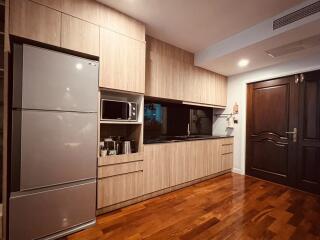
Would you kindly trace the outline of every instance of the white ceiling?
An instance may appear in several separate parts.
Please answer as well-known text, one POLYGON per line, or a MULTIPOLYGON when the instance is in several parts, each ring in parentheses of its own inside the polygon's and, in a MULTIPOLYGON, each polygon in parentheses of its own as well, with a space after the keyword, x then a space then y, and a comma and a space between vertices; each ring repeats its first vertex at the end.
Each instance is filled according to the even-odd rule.
POLYGON ((265 19, 273 16, 302 1, 303 0, 98 0, 145 23, 147 28, 147 33, 156 38, 174 45, 194 53, 205 48, 247 28, 252 26, 265 19))
POLYGON ((282 62, 296 58, 305 56, 309 51, 293 54, 280 58, 272 58, 266 55, 264 51, 290 42, 293 39, 298 39, 303 36, 312 34, 313 28, 320 29, 320 22, 314 23, 303 32, 303 22, 295 26, 298 29, 289 28, 275 33, 270 30, 265 32, 266 27, 272 28, 270 24, 275 16, 290 12, 317 0, 204 0, 97 0, 103 3, 145 23, 147 30, 147 34, 166 42, 191 52, 195 53, 195 65, 229 76, 282 62), (245 56, 250 59, 250 65, 246 68, 240 69, 237 65, 237 61, 245 56), (246 41, 247 32, 250 34, 250 40, 246 41))
POLYGON ((302 51, 291 53, 290 54, 273 58, 267 55, 265 51, 281 46, 285 45, 289 43, 298 41, 320 33, 320 19, 311 23, 298 27, 262 41, 244 48, 238 50, 213 60, 208 63, 207 66, 202 66, 208 69, 213 69, 215 71, 228 76, 237 74, 258 69, 269 66, 281 63, 288 62, 294 59, 303 58, 315 53, 320 53, 320 44, 319 46, 302 51), (238 60, 243 58, 250 59, 251 63, 244 69, 237 67, 238 60))

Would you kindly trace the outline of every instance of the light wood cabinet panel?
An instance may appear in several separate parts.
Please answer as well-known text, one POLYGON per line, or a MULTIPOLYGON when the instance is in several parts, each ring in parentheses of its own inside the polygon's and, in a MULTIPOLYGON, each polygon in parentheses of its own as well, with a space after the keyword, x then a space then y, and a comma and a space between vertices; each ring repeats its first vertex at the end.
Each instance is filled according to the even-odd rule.
POLYGON ((10 0, 10 34, 18 36, 53 45, 60 46, 61 20, 61 13, 42 5, 26 0, 10 0))
POLYGON ((173 186, 181 184, 192 180, 191 171, 192 173, 192 167, 189 160, 190 156, 188 150, 188 148, 187 143, 183 142, 179 143, 173 144, 170 144, 168 147, 172 148, 172 155, 167 157, 171 159, 170 164, 170 186, 173 186))
POLYGON ((147 55, 146 78, 146 95, 152 97, 165 98, 203 104, 222 106, 226 106, 226 101, 227 81, 226 77, 220 75, 210 71, 197 67, 193 65, 193 54, 148 36, 147 39, 147 55))
POLYGON ((99 27, 95 25, 79 19, 68 15, 62 14, 61 47, 85 53, 92 55, 99 56, 99 27))
POLYGON ((144 185, 143 189, 144 189, 143 193, 146 194, 154 192, 170 187, 170 167, 171 161, 170 159, 174 153, 172 150, 173 145, 167 144, 158 144, 154 145, 145 145, 144 150, 144 166, 143 170, 144 178, 144 185))
POLYGON ((228 170, 232 168, 232 159, 229 155, 223 154, 226 150, 224 148, 228 147, 227 151, 233 151, 233 138, 226 138, 224 139, 216 139, 162 144, 145 145, 144 180, 144 194, 153 192, 184 183, 223 171, 228 170), (168 179, 170 179, 169 184, 168 179))
POLYGON ((145 25, 142 23, 124 14, 106 6, 101 5, 99 8, 99 25, 114 31, 118 33, 120 33, 140 41, 145 41, 145 25))
POLYGON ((220 75, 216 75, 216 79, 215 84, 216 82, 215 91, 215 101, 214 99, 215 105, 223 106, 226 106, 227 102, 227 81, 226 77, 220 75))
MULTIPOLYGON (((141 152, 137 152, 139 153, 122 154, 118 155, 108 155, 104 157, 99 157, 98 162, 98 166, 110 165, 122 163, 139 161, 143 160, 143 153, 141 152)), ((143 135, 142 132, 141 135, 143 135)))
POLYGON ((95 24, 99 25, 99 8, 103 5, 93 0, 62 0, 62 8, 61 6, 62 12, 63 12, 73 16, 87 21, 95 24))
POLYGON ((168 58, 158 55, 153 55, 155 56, 150 56, 150 60, 147 62, 147 66, 146 77, 148 79, 146 82, 146 95, 154 97, 182 100, 183 98, 183 85, 179 73, 183 66, 181 63, 173 59, 168 58))
POLYGON ((98 180, 98 186, 97 193, 98 191, 97 200, 97 208, 101 208, 132 199, 138 197, 142 195, 142 181, 143 175, 142 171, 135 172, 101 179, 98 180))
POLYGON ((219 140, 219 147, 218 145, 219 151, 219 157, 221 164, 221 169, 222 171, 232 169, 233 167, 233 138, 226 138, 219 140))
POLYGON ((142 171, 143 165, 142 167, 143 163, 142 161, 136 161, 138 162, 133 162, 121 164, 110 165, 99 167, 98 168, 98 178, 102 178, 129 173, 140 171, 142 171))
POLYGON ((190 78, 190 74, 192 74, 193 55, 178 48, 174 47, 159 40, 147 36, 147 59, 146 82, 146 95, 154 97, 165 98, 179 100, 183 100, 185 90, 184 87, 190 78))
POLYGON ((222 171, 220 156, 219 147, 220 141, 218 140, 214 140, 210 142, 210 151, 211 151, 209 155, 207 164, 208 168, 207 172, 208 174, 209 175, 217 173, 221 171, 222 171))
POLYGON ((99 86, 105 88, 128 91, 133 92, 144 93, 145 83, 145 43, 140 41, 135 40, 100 27, 100 77, 99 86))
POLYGON ((226 170, 234 168, 233 167, 233 153, 229 153, 227 154, 222 154, 221 157, 221 162, 222 170, 226 170))
POLYGON ((62 0, 32 0, 32 1, 46 6, 52 8, 56 10, 61 11, 62 7, 62 0))

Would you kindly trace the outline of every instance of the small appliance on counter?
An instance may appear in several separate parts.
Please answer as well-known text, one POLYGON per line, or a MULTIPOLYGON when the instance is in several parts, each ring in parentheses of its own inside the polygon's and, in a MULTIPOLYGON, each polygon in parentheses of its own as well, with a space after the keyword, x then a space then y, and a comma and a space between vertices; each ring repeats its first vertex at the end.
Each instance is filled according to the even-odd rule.
POLYGON ((111 136, 102 140, 100 143, 100 156, 103 157, 111 155, 129 154, 135 152, 135 141, 133 140, 127 140, 122 136, 111 136))
POLYGON ((103 121, 137 121, 138 119, 137 115, 138 115, 138 102, 121 101, 105 99, 101 99, 101 115, 100 119, 103 121))

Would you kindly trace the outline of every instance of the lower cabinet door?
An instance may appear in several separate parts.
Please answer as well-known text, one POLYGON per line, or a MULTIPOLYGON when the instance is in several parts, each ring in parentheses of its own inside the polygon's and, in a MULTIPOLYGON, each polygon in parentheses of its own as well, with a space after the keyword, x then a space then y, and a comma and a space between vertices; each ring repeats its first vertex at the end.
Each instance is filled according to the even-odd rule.
POLYGON ((221 171, 223 171, 228 170, 233 168, 233 138, 227 138, 219 140, 219 151, 221 167, 221 171))
POLYGON ((233 153, 229 153, 225 154, 222 154, 221 157, 221 162, 223 172, 225 170, 227 170, 232 169, 233 165, 233 153))
POLYGON ((98 181, 98 194, 97 205, 98 209, 112 205, 132 199, 138 197, 142 195, 142 185, 143 171, 136 171, 138 172, 133 172, 100 179, 98 181))
POLYGON ((170 167, 171 159, 175 153, 173 151, 176 144, 168 144, 164 144, 146 145, 144 147, 144 179, 143 190, 144 194, 146 194, 154 192, 170 187, 170 167))

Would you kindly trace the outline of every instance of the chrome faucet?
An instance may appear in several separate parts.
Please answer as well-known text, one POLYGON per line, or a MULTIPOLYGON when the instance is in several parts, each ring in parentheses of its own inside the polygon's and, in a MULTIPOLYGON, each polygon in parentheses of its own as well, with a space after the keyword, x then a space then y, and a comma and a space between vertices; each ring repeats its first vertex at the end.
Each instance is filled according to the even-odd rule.
POLYGON ((190 136, 190 123, 188 123, 187 132, 187 136, 190 136))

